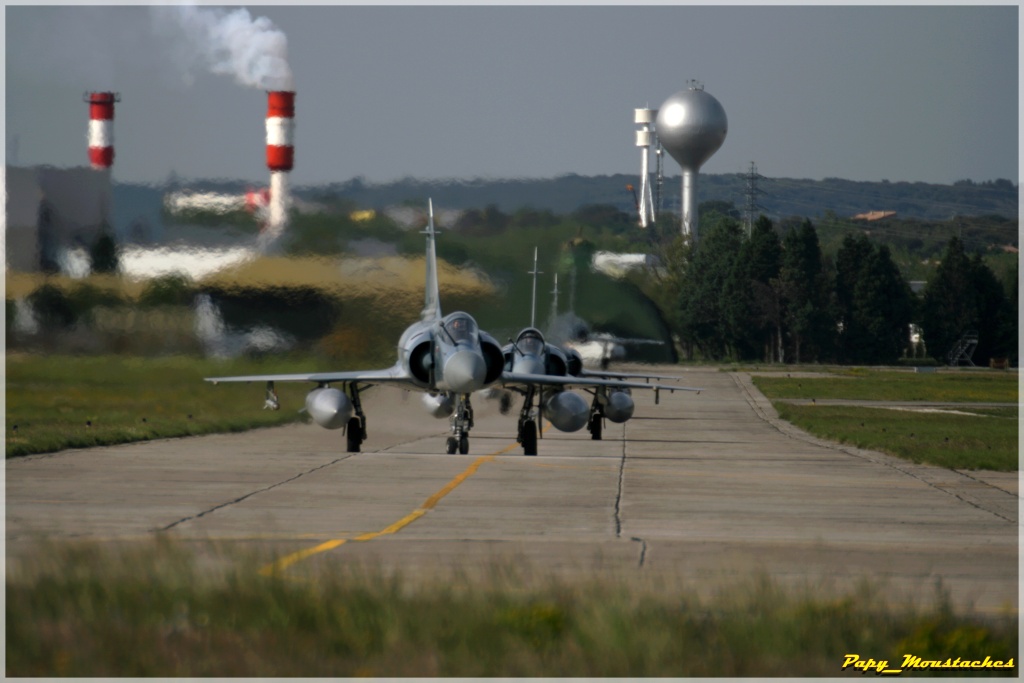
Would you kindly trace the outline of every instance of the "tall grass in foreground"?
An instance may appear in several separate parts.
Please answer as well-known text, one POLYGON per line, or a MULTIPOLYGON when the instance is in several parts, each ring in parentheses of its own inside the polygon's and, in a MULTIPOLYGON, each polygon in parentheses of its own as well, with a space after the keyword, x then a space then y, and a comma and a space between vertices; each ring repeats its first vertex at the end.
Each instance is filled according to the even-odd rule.
POLYGON ((928 608, 893 607, 867 585, 841 596, 786 592, 764 577, 739 583, 711 598, 595 576, 572 584, 554 579, 515 584, 515 571, 497 568, 490 580, 453 576, 413 582, 372 570, 325 564, 301 579, 260 576, 257 562, 232 561, 211 573, 208 562, 178 546, 159 541, 118 551, 94 545, 54 546, 34 555, 38 560, 7 575, 7 676, 615 676, 836 676, 847 653, 901 662, 905 652, 926 658, 1008 659, 1017 656, 1018 623, 1011 615, 982 621, 954 613, 941 595, 928 608))

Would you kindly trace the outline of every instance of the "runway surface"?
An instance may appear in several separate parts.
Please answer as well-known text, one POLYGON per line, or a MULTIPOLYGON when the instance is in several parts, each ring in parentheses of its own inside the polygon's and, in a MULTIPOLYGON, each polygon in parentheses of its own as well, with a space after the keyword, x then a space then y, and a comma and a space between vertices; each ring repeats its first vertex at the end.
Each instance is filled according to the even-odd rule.
MULTIPOLYGON (((470 573, 511 565, 523 576, 614 577, 667 582, 706 592, 764 573, 784 585, 847 589, 867 577, 893 600, 929 602, 941 586, 957 607, 982 613, 1017 612, 1019 568, 1017 474, 954 472, 817 440, 782 422, 744 374, 662 367, 653 371, 680 374, 685 385, 704 387, 702 393, 663 394, 657 407, 651 392, 636 392, 636 417, 623 426, 607 422, 603 441, 593 441, 586 431, 566 435, 547 427, 536 457, 525 457, 515 440, 515 414, 500 416, 496 405, 475 401, 477 417, 469 455, 444 455, 447 420, 433 420, 422 408, 419 395, 381 387, 365 395, 369 437, 360 454, 345 454, 342 434, 307 425, 72 451, 6 461, 6 544, 8 569, 40 549, 38 539, 92 539, 129 542, 162 534, 189 542, 213 541, 255 550, 276 563, 263 569, 299 574, 324 562, 369 563, 415 575, 457 569, 470 573)), ((253 383, 230 395, 250 398, 256 411, 262 404, 263 388, 253 383)), ((227 389, 203 385, 196 392, 227 389)))

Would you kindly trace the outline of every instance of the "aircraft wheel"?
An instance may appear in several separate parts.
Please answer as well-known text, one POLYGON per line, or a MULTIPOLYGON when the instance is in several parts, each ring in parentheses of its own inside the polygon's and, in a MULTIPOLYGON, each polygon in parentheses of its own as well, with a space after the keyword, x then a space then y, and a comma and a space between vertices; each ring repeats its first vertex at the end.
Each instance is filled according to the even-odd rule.
POLYGON ((354 453, 360 452, 360 447, 362 440, 362 426, 359 417, 351 417, 348 422, 346 428, 347 448, 347 452, 354 453))
POLYGON ((458 445, 458 450, 460 454, 464 455, 468 454, 469 450, 469 444, 468 435, 463 434, 459 440, 458 445))
POLYGON ((454 454, 458 448, 458 440, 454 437, 448 437, 446 444, 446 450, 448 454, 454 454))
POLYGON ((602 440, 602 419, 600 415, 595 415, 590 419, 589 429, 593 440, 602 440))
POLYGON ((529 420, 524 423, 522 438, 523 454, 529 456, 537 456, 537 430, 536 421, 529 420))

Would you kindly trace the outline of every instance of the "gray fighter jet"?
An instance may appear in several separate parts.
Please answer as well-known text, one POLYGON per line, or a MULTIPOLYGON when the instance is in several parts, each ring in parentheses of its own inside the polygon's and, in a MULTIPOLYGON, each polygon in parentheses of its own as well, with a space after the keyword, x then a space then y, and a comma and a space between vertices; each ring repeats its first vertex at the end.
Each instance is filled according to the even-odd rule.
POLYGON ((266 408, 278 409, 279 405, 274 387, 275 382, 311 382, 317 386, 306 395, 305 408, 316 424, 328 429, 345 428, 348 452, 359 452, 361 443, 365 440, 367 421, 360 402, 360 393, 371 386, 385 384, 424 392, 424 401, 430 413, 439 419, 450 418, 452 435, 447 439, 447 453, 469 452, 469 434, 474 422, 470 397, 472 393, 490 386, 501 379, 505 362, 501 347, 495 339, 480 329, 472 316, 464 312, 455 312, 443 317, 440 306, 432 202, 429 202, 426 236, 426 273, 425 300, 420 320, 405 330, 398 344, 399 357, 393 367, 375 370, 294 374, 258 375, 206 378, 209 382, 266 382, 266 408))
MULTIPOLYGON (((601 439, 604 418, 621 424, 633 416, 635 405, 630 392, 634 389, 654 390, 657 403, 660 390, 701 391, 695 388, 634 382, 602 376, 598 373, 586 373, 578 354, 546 342, 541 332, 534 326, 537 266, 537 252, 535 248, 533 275, 533 302, 531 308, 531 326, 521 330, 516 339, 502 349, 506 364, 499 383, 504 391, 495 387, 488 393, 500 395, 502 412, 506 413, 511 408, 512 392, 523 394, 524 399, 518 422, 517 441, 521 444, 525 455, 537 455, 538 420, 541 415, 560 431, 575 432, 587 425, 593 440, 601 439), (592 394, 593 399, 589 407, 586 400, 570 388, 580 388, 592 394)), ((653 376, 634 374, 633 378, 645 378, 649 381, 653 376)))
MULTIPOLYGON (((446 440, 447 453, 469 453, 469 433, 474 424, 471 393, 499 386, 526 396, 519 420, 519 439, 526 455, 536 455, 538 412, 562 431, 576 431, 589 422, 594 423, 593 413, 621 422, 632 416, 633 404, 628 392, 633 388, 674 391, 683 387, 652 385, 570 375, 566 353, 540 339, 539 353, 531 342, 531 334, 541 335, 535 328, 526 328, 507 355, 493 337, 480 329, 470 314, 459 311, 442 317, 439 295, 432 202, 428 210, 425 301, 420 320, 405 330, 398 344, 399 358, 393 367, 378 370, 242 376, 206 378, 209 382, 266 382, 266 408, 280 409, 274 382, 310 382, 318 385, 307 394, 304 408, 318 425, 328 429, 345 429, 348 452, 358 452, 366 434, 366 418, 360 402, 360 392, 381 383, 424 392, 424 405, 435 418, 450 418, 452 435, 446 440), (590 387, 595 391, 595 408, 589 408, 583 398, 567 389, 571 386, 590 387)), ((594 438, 601 438, 598 425, 594 438)))

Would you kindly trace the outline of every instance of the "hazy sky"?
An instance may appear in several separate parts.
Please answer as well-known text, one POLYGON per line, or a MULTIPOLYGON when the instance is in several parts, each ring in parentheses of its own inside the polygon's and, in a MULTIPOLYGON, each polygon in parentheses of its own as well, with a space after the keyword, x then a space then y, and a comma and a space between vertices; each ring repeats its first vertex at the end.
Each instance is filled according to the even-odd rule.
MULTIPOLYGON (((265 179, 265 95, 260 85, 245 85, 226 73, 211 73, 210 64, 220 58, 256 66, 267 63, 258 50, 285 51, 297 94, 294 184, 344 181, 359 175, 372 182, 402 178, 541 178, 567 174, 639 173, 640 155, 634 144, 633 108, 659 105, 695 78, 724 106, 730 127, 724 145, 701 169, 710 173, 742 172, 754 161, 763 176, 935 182, 1019 178, 1019 11, 1017 6, 504 6, 244 6, 227 7, 35 6, 7 6, 5 16, 7 158, 20 164, 85 165, 88 110, 81 97, 86 90, 116 90, 122 95, 115 117, 115 179, 159 183, 173 170, 183 178, 265 179), (243 39, 243 53, 229 53, 203 21, 216 18, 236 29, 262 31, 261 40, 243 39), (191 13, 183 30, 178 11, 191 13)), ((676 175, 679 166, 667 159, 666 173, 676 175)))

